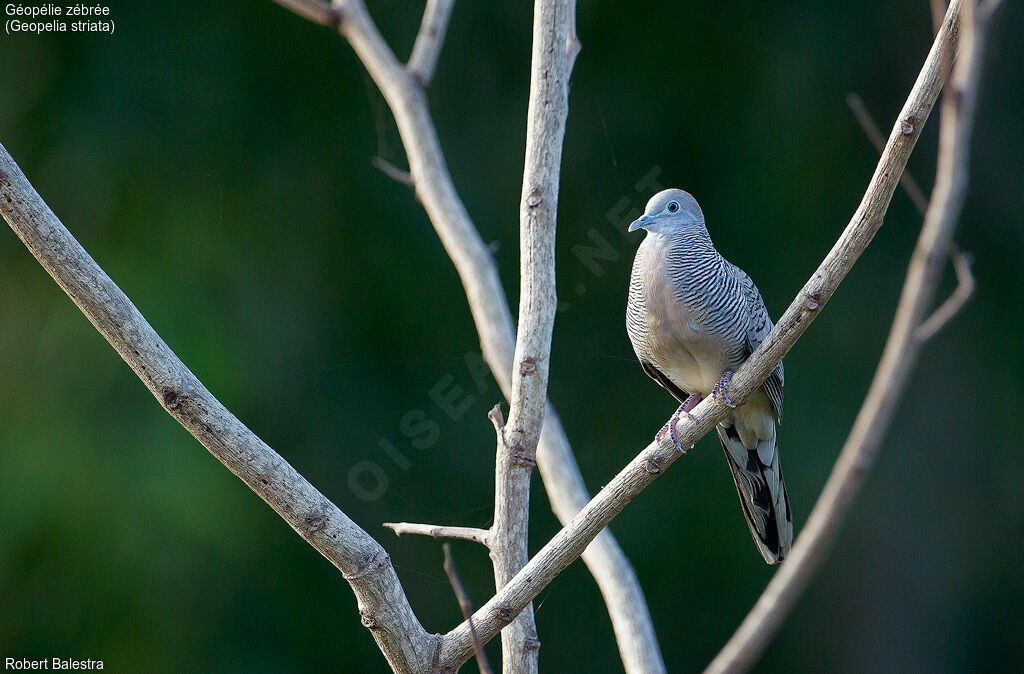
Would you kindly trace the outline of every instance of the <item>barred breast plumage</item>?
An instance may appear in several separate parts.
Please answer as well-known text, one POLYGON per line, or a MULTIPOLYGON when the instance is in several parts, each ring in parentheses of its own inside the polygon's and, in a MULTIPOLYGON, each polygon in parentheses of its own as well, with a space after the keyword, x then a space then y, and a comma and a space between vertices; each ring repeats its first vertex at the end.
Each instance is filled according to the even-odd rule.
MULTIPOLYGON (((739 366, 769 333, 772 324, 756 286, 742 270, 725 260, 714 247, 704 223, 703 215, 693 197, 681 190, 667 190, 652 197, 643 216, 631 225, 630 230, 644 228, 648 233, 637 252, 631 276, 626 319, 628 335, 644 370, 684 405, 677 414, 685 411, 691 395, 710 396, 724 375, 739 366)), ((717 427, 750 530, 765 560, 772 564, 786 556, 792 541, 792 521, 776 445, 775 418, 781 419, 784 373, 781 363, 765 383, 744 405, 732 410, 730 416, 717 427)))

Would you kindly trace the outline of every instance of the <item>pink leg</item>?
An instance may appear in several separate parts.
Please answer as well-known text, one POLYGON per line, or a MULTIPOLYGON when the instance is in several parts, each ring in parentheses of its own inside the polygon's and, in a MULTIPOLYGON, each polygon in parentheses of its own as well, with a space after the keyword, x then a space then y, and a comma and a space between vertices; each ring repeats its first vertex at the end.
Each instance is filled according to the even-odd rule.
POLYGON ((679 409, 688 416, 692 420, 696 419, 688 413, 703 399, 699 393, 693 393, 684 401, 679 409))
POLYGON ((685 414, 691 420, 696 421, 696 419, 690 412, 702 399, 699 393, 695 393, 690 395, 676 411, 665 426, 663 426, 656 436, 656 440, 660 441, 667 431, 669 433, 673 443, 679 451, 683 451, 676 434, 676 425, 680 416, 685 414))
POLYGON ((725 371, 722 375, 719 381, 715 386, 713 390, 712 395, 721 399, 728 407, 733 408, 737 407, 730 400, 727 394, 727 387, 733 375, 733 371, 725 371))

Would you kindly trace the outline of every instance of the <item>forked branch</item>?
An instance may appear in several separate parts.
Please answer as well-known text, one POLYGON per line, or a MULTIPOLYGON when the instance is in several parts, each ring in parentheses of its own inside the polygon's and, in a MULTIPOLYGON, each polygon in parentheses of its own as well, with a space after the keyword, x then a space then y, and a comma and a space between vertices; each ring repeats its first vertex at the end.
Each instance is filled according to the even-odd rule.
MULTIPOLYGON (((396 58, 379 33, 361 0, 338 0, 336 13, 344 19, 336 24, 341 35, 347 39, 384 96, 394 115, 411 171, 387 173, 413 187, 461 279, 479 337, 484 358, 505 396, 511 399, 516 336, 512 316, 491 252, 477 231, 455 189, 446 166, 421 83, 396 58)), ((582 556, 605 598, 626 674, 656 674, 666 671, 644 595, 632 566, 610 532, 602 532, 582 556)), ((536 460, 553 512, 564 525, 591 499, 555 409, 547 404, 536 460)), ((570 2, 571 15, 564 50, 569 71, 579 49, 575 26, 575 2, 570 2)), ((307 5, 299 14, 322 13, 331 8, 319 0, 274 0, 294 11, 296 4, 307 5)))
MULTIPOLYGON (((884 151, 858 209, 842 235, 757 351, 734 373, 729 394, 735 404, 743 404, 800 337, 827 302, 880 227, 899 178, 948 74, 943 65, 953 54, 961 0, 954 0, 918 77, 890 135, 884 151)), ((661 444, 651 443, 596 495, 562 530, 556 534, 504 588, 474 614, 474 625, 482 641, 490 639, 581 553, 586 546, 624 507, 680 456, 666 433, 661 444)), ((676 426, 680 445, 689 447, 724 418, 730 409, 714 397, 708 397, 692 410, 693 420, 683 417, 676 426)), ((439 662, 456 666, 472 655, 472 641, 465 622, 444 636, 439 662)))
MULTIPOLYGON (((710 673, 744 671, 750 668, 770 641, 808 583, 822 563, 850 504, 875 462, 882 438, 891 422, 923 343, 919 332, 940 278, 945 251, 950 245, 966 192, 970 138, 973 126, 987 17, 976 23, 972 0, 964 3, 959 56, 951 82, 950 94, 943 99, 936 184, 907 274, 889 337, 868 393, 830 477, 790 555, 731 639, 706 670, 710 673)), ((946 18, 959 9, 959 0, 953 1, 946 18)))

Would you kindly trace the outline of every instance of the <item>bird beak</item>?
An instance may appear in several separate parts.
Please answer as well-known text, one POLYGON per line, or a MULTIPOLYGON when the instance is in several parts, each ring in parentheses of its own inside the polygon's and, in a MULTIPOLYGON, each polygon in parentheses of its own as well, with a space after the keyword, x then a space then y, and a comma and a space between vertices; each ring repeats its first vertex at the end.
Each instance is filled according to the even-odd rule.
POLYGON ((633 232, 639 229, 645 228, 652 224, 655 218, 653 216, 645 214, 631 223, 628 228, 628 232, 633 232))

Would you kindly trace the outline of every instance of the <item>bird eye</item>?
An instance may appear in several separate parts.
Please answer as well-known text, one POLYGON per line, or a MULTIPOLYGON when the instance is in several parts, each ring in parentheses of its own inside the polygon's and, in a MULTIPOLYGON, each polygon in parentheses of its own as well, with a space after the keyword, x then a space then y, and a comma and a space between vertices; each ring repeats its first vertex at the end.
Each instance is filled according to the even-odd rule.
POLYGON ((677 202, 673 201, 668 204, 667 209, 669 212, 674 213, 678 211, 679 209, 679 205, 677 202))

